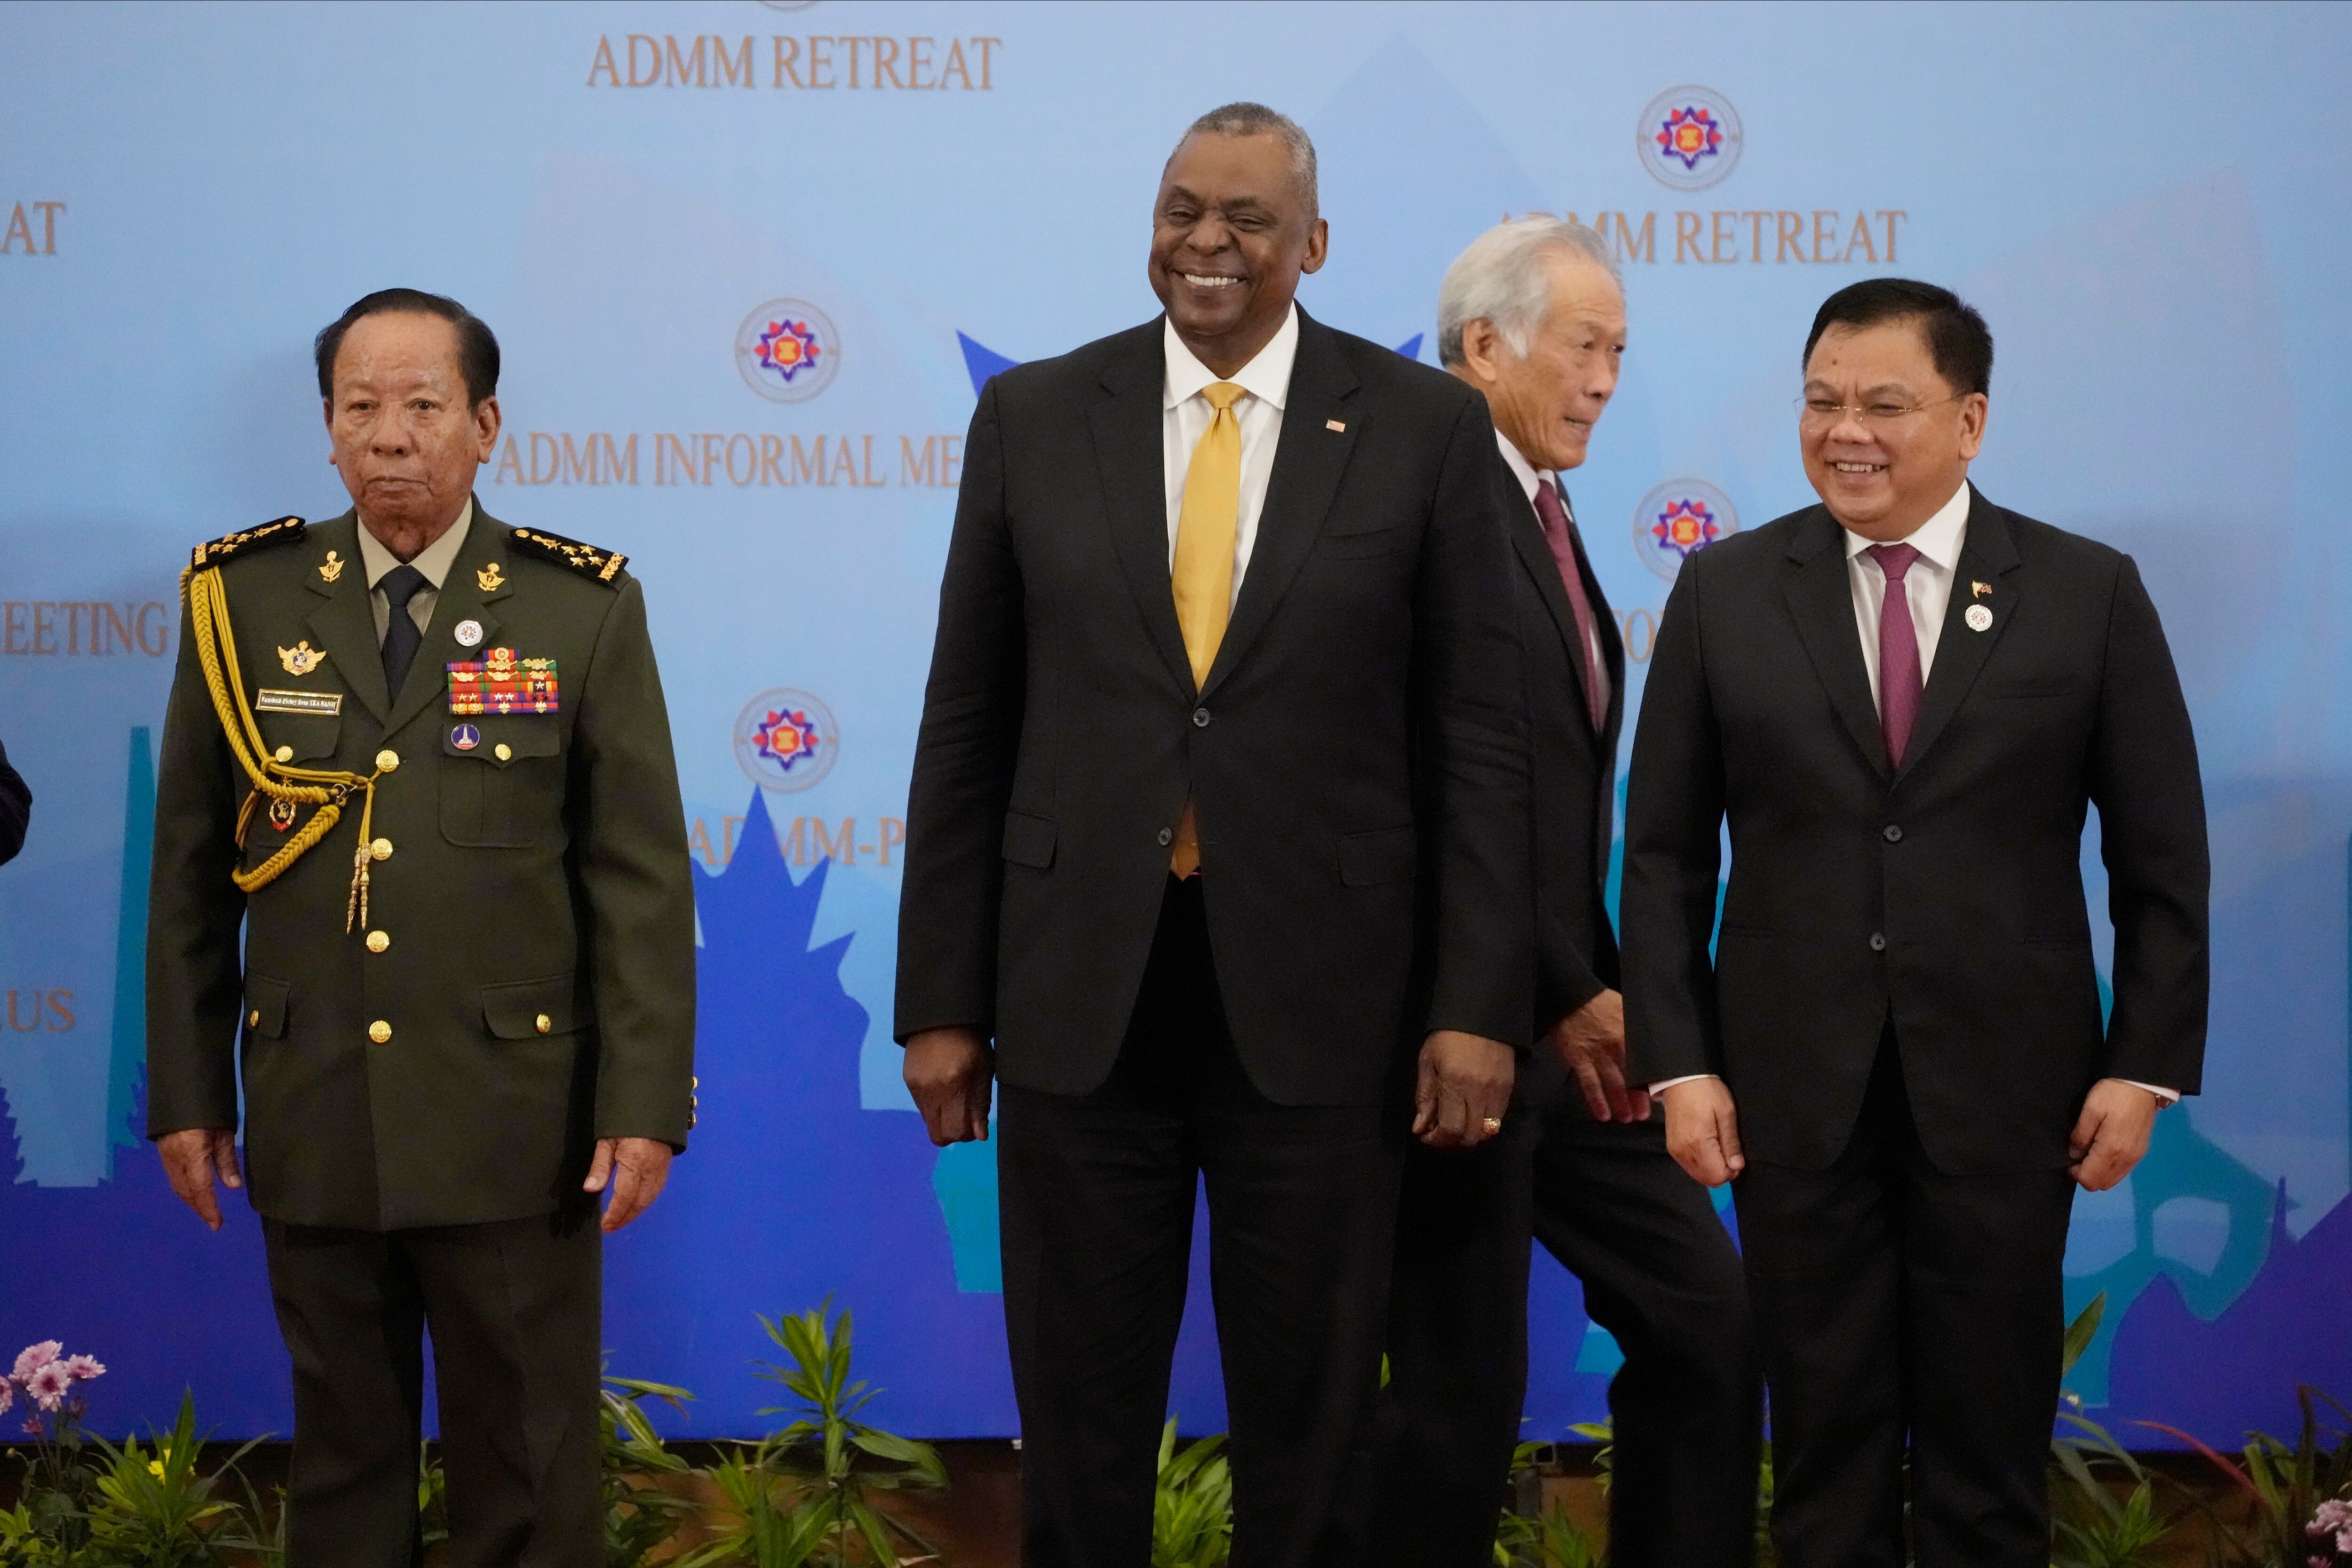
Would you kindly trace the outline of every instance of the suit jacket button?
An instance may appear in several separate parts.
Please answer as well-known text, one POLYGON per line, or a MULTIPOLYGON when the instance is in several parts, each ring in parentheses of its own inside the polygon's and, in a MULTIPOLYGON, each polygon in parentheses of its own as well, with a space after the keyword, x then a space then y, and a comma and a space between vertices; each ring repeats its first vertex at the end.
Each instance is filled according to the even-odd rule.
POLYGON ((1172 829, 1164 827, 1157 833, 1157 842, 1162 847, 1168 847, 1172 843, 1173 836, 1172 829))
POLYGON ((1893 843, 1900 842, 1904 836, 1902 826, 1889 823, 1882 830, 1882 836, 1886 842, 1893 843))
POLYGON ((1873 932, 1869 939, 1869 947, 1874 952, 1883 952, 1887 945, 1886 938, 1880 932, 1873 932))
POLYGON ((369 931, 365 939, 365 945, 370 952, 380 954, 387 951, 392 942, 387 931, 379 929, 369 931))
POLYGON ((1210 711, 1203 707, 1195 709, 1192 715, 1192 721, 1196 727, 1205 728, 1211 723, 1211 716, 1210 711))
POLYGON ((387 1021, 380 1019, 369 1025, 368 1035, 371 1040, 379 1045, 389 1043, 393 1035, 392 1026, 387 1021))
POLYGON ((262 1014, 257 1008, 249 1013, 247 1021, 250 1027, 257 1029, 262 1022, 262 1014))
POLYGON ((536 1031, 542 1035, 549 1034, 551 1030, 551 1019, 549 1015, 542 1013, 536 1016, 534 1022, 536 1031))
POLYGON ((400 765, 401 759, 396 752, 389 749, 380 751, 376 755, 375 763, 379 771, 388 773, 396 771, 400 765))

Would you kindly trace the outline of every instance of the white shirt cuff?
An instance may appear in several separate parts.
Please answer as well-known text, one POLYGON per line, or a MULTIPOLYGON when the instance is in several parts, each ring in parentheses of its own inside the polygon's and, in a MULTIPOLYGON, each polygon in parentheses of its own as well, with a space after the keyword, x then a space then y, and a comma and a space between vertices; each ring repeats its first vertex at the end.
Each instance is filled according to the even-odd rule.
POLYGON ((2135 1080, 2120 1080, 2149 1092, 2158 1100, 2160 1109, 2177 1102, 2180 1097, 2179 1091, 2135 1080))
POLYGON ((1720 1076, 1712 1074, 1698 1074, 1678 1077, 1652 1083, 1647 1088, 1647 1092, 1654 1098, 1661 1095, 1667 1089, 1681 1084, 1704 1079, 1715 1079, 1720 1076))

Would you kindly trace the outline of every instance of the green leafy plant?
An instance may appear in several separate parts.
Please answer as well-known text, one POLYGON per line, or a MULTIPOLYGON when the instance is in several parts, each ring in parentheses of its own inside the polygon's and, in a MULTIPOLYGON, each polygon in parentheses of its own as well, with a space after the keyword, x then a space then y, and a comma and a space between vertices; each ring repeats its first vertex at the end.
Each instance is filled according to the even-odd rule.
POLYGON ((2179 1427, 2155 1422, 2137 1423, 2179 1439, 2199 1453, 2231 1484, 2242 1505, 2235 1519, 2224 1517, 2224 1510, 2200 1499, 2217 1544, 2218 1561, 2236 1568, 2302 1568, 2308 1563, 2330 1568, 2352 1556, 2344 1537, 2352 1534, 2352 1513, 2337 1513, 2352 1492, 2352 1411, 2315 1388, 2303 1384, 2296 1389, 2302 1418, 2298 1440, 2292 1446, 2265 1433, 2252 1432, 2238 1459, 2229 1458, 2179 1427), (2346 1421, 2346 1426, 2329 1427, 2320 1417, 2323 1404, 2346 1421), (2323 1521, 2338 1518, 2342 1523, 2324 1526, 2323 1521))
POLYGON ((761 1322, 772 1340, 787 1352, 789 1363, 755 1363, 761 1377, 782 1384, 800 1403, 759 1412, 799 1416, 786 1426, 736 1452, 709 1472, 733 1515, 711 1544, 677 1560, 682 1568, 721 1563, 763 1568, 850 1568, 854 1564, 898 1565, 906 1563, 897 1542, 914 1547, 917 1562, 937 1560, 935 1548, 878 1503, 878 1495, 908 1488, 944 1488, 945 1468, 932 1447, 883 1432, 855 1418, 880 1392, 850 1381, 853 1321, 847 1310, 828 1322, 829 1300, 805 1313, 761 1322))
MULTIPOLYGON (((2156 1505, 2153 1476, 2100 1425, 2084 1414, 2084 1400, 2071 1390, 2063 1390, 2057 1419, 2068 1430, 2052 1437, 2048 1481, 2053 1523, 2053 1568, 2156 1568, 2158 1549, 2174 1529, 2156 1505), (2131 1489, 2119 1500, 2109 1480, 2118 1479, 2131 1489)), ((2067 1327, 2062 1354, 2062 1376, 2072 1372, 2097 1332, 2107 1300, 2103 1291, 2093 1299, 2067 1327)))
POLYGON ((1233 1530, 1233 1489, 1229 1461, 1222 1453, 1223 1436, 1202 1437, 1178 1450, 1176 1419, 1172 1415, 1164 1426, 1158 1454, 1150 1568, 1222 1568, 1230 1556, 1233 1530))
POLYGON ((139 1568, 205 1568, 222 1563, 223 1535, 242 1521, 242 1511, 236 1500, 217 1495, 252 1443, 241 1447, 213 1476, 200 1476, 194 1468, 203 1444, 195 1430, 193 1391, 184 1393, 173 1428, 168 1435, 151 1431, 148 1447, 131 1436, 119 1448, 101 1438, 92 1440, 106 1458, 95 1481, 97 1494, 89 1511, 91 1556, 95 1563, 135 1564, 139 1568))
MULTIPOLYGON (((1606 1549, 1577 1525, 1562 1499, 1541 1503, 1540 1469, 1553 1449, 1549 1443, 1522 1442, 1516 1446, 1512 1462, 1511 1490, 1517 1502, 1501 1514, 1492 1556, 1495 1568, 1598 1568, 1606 1562, 1606 1549)), ((1597 1479, 1604 1495, 1609 1488, 1613 1451, 1613 1432, 1608 1424, 1575 1424, 1570 1432, 1600 1445, 1596 1457, 1597 1479)))
POLYGON ((677 1386, 606 1374, 600 1391, 601 1487, 606 1568, 638 1568, 676 1535, 686 1520, 699 1511, 693 1500, 661 1488, 658 1478, 691 1475, 691 1466, 667 1449, 642 1406, 643 1400, 657 1397, 681 1412, 693 1394, 677 1386))

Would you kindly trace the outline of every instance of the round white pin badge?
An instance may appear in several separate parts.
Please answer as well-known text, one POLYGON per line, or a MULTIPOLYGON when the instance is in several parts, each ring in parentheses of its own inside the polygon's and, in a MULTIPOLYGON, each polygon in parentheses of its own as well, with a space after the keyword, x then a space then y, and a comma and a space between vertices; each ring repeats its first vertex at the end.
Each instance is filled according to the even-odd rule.
POLYGON ((483 628, 478 620, 468 619, 459 623, 454 629, 455 639, 461 647, 473 647, 482 643, 484 634, 483 628))
POLYGON ((1993 616, 1990 608, 1981 605, 1972 605, 1966 609, 1964 616, 1965 624, 1972 630, 1982 633, 1992 626, 1993 616))

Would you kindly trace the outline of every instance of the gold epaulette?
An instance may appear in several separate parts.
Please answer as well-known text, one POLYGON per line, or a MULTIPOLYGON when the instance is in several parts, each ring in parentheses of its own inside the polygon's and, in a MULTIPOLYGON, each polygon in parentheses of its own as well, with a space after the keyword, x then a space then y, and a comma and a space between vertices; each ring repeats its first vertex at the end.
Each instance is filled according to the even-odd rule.
POLYGON ((308 529, 307 521, 298 516, 286 516, 194 546, 191 563, 192 569, 200 570, 215 565, 236 554, 302 539, 308 529))
POLYGON ((520 546, 528 546, 547 558, 568 566, 609 585, 614 583, 627 558, 623 554, 531 529, 515 528, 510 531, 510 543, 520 546))

